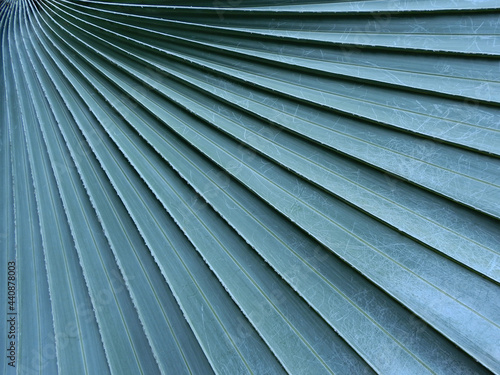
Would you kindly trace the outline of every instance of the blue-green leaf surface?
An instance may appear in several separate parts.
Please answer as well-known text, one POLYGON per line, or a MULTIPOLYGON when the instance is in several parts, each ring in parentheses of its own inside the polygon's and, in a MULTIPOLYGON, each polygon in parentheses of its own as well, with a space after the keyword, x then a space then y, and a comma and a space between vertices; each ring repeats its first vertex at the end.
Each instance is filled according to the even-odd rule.
MULTIPOLYGON (((7 323, 7 262, 16 261, 16 368, 4 354, 0 369, 5 374, 326 374, 500 374, 500 6, 495 0, 368 0, 364 1, 264 0, 169 1, 7 0, 0 4, 1 76, 0 89, 1 259, 3 319, 7 323)), ((7 345, 9 325, 0 324, 1 341, 7 345)))

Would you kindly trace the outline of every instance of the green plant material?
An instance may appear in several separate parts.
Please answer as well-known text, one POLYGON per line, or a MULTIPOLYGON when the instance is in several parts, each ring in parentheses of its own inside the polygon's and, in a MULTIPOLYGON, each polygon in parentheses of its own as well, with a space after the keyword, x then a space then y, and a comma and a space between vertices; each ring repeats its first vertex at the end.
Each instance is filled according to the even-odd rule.
MULTIPOLYGON (((0 4, 1 71, 0 138, 2 254, 0 266, 7 271, 7 262, 17 260, 17 369, 10 367, 4 355, 0 367, 5 374, 335 374, 484 374, 500 372, 500 208, 499 7, 496 1, 280 1, 255 0, 210 2, 177 0, 166 5, 156 0, 115 2, 51 0, 33 1, 17 0, 0 4)), ((7 288, 2 288, 0 298, 7 302, 7 288)), ((8 331, 3 323, 0 333, 4 339, 8 331)))

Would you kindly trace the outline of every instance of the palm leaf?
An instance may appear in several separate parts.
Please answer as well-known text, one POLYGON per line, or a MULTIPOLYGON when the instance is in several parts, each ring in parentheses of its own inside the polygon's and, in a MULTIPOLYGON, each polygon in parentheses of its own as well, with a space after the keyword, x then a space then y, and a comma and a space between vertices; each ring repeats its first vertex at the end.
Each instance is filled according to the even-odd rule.
MULTIPOLYGON (((2 270, 16 261, 16 368, 5 355, 0 366, 5 374, 184 374, 458 373, 462 374, 500 372, 500 154, 499 7, 495 1, 296 1, 134 2, 19 0, 3 2, 0 9, 2 74, 1 96, 2 270)), ((9 325, 1 325, 0 333, 7 343, 9 325)), ((7 289, 3 287, 0 298, 8 302, 7 289)))

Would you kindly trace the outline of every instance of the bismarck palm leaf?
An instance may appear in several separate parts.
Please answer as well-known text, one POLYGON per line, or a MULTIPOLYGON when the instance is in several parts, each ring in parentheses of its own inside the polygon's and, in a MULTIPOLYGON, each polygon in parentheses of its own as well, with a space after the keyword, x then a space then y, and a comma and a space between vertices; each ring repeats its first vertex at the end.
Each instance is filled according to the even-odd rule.
POLYGON ((15 298, 5 284, 0 295, 5 307, 0 333, 11 356, 2 355, 1 372, 7 374, 324 374, 500 374, 500 32, 500 7, 496 1, 283 0, 215 1, 127 1, 9 0, 0 5, 1 72, 1 175, 2 273, 4 281, 15 263, 15 298))

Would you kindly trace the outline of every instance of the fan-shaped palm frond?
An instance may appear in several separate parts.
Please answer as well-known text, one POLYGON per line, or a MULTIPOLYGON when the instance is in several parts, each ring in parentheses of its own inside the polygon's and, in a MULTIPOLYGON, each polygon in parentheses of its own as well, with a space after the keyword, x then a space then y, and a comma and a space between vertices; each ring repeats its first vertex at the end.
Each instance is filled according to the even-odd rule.
POLYGON ((15 277, 16 298, 3 286, 0 299, 7 302, 0 335, 8 349, 1 362, 2 372, 8 374, 299 374, 480 374, 500 371, 500 4, 494 0, 265 1, 261 0, 165 1, 4 0, 0 8, 1 70, 2 275, 15 277))

